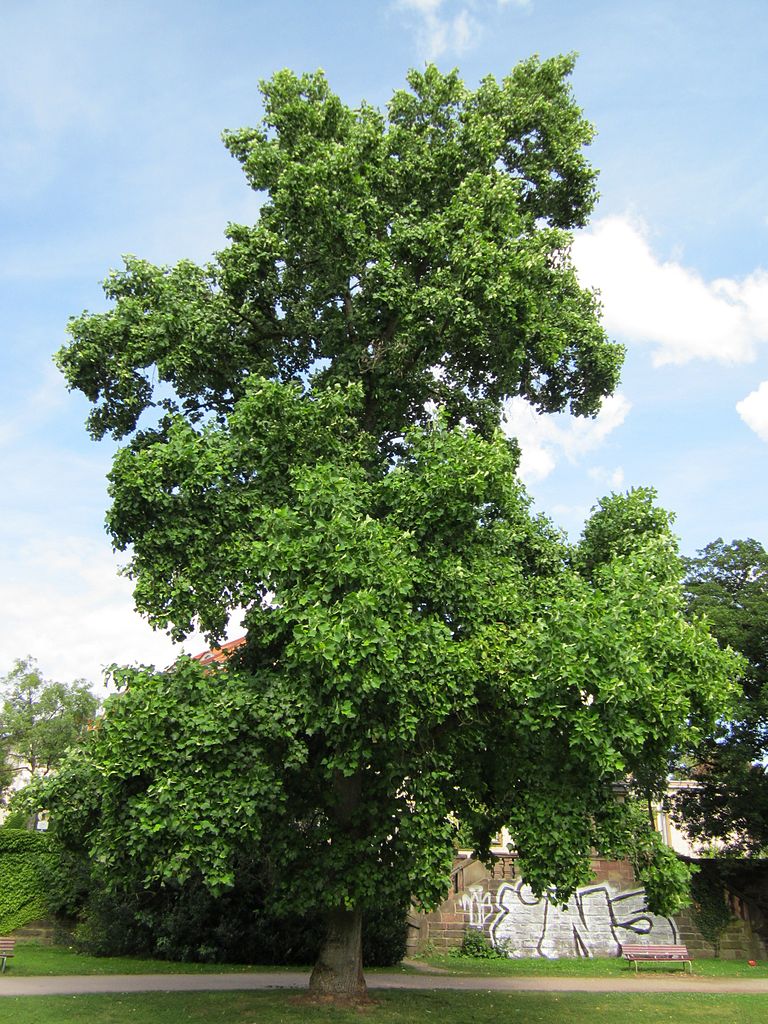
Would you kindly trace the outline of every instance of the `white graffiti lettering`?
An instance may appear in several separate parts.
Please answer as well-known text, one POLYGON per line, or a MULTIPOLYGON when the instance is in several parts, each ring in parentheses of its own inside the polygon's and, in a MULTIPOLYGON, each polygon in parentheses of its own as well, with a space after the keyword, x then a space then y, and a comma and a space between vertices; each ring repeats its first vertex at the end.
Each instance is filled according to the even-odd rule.
POLYGON ((471 886, 469 892, 462 897, 462 906, 470 915, 470 927, 483 927, 494 911, 498 911, 488 929, 491 942, 499 949, 504 949, 510 957, 574 957, 619 956, 621 943, 630 942, 677 943, 677 929, 672 919, 652 914, 647 910, 644 890, 617 891, 607 883, 578 889, 564 908, 554 905, 546 893, 538 899, 527 884, 519 882, 515 885, 504 883, 499 888, 495 899, 479 885, 471 886))
POLYGON ((478 929, 483 928, 485 922, 497 912, 491 893, 484 891, 482 886, 478 884, 469 885, 467 892, 462 895, 461 900, 462 909, 469 915, 469 926, 478 929))

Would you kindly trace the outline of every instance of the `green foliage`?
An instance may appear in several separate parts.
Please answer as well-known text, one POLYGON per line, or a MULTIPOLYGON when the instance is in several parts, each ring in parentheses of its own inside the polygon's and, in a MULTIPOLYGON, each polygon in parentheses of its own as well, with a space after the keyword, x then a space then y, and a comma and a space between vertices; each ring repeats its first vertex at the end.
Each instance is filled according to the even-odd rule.
POLYGON ((691 902, 690 888, 692 876, 692 872, 688 865, 678 857, 674 851, 663 843, 658 833, 649 831, 645 833, 632 852, 631 860, 635 874, 644 887, 647 905, 652 912, 665 916, 672 916, 691 902))
MULTIPOLYGON (((217 895, 196 875, 180 886, 143 885, 123 886, 119 893, 105 888, 88 860, 55 846, 44 871, 49 911, 72 921, 77 948, 99 956, 141 955, 185 962, 284 964, 308 964, 316 958, 323 936, 323 917, 316 912, 276 914, 270 902, 271 876, 268 863, 260 859, 257 851, 239 861, 232 886, 217 895)), ((407 904, 372 907, 365 913, 363 961, 370 966, 388 966, 398 963, 405 954, 407 904)))
POLYGON ((7 828, 0 831, 0 855, 29 853, 32 855, 48 849, 48 841, 45 835, 24 829, 15 829, 7 828))
MULTIPOLYGON (((671 995, 623 992, 565 996, 551 992, 443 991, 377 991, 374 1005, 369 1008, 312 1007, 311 1016, 305 1004, 281 991, 181 992, 157 992, 115 995, 91 994, 85 1000, 66 996, 39 996, 14 997, 14 1009, 25 1024, 80 1024, 84 1019, 101 1024, 134 1024, 139 1019, 161 1024, 223 1020, 231 1024, 304 1024, 309 1018, 316 1024, 407 1024, 420 1020, 440 1019, 441 1024, 462 1024, 478 1020, 535 1021, 539 1024, 609 1024, 619 1019, 643 1020, 643 1024, 695 1024, 764 1024, 767 1000, 764 994, 675 993, 671 995)), ((624 983, 616 978, 612 984, 622 987, 624 983)))
POLYGON ((523 395, 540 410, 592 415, 616 386, 623 352, 603 335, 596 296, 580 288, 569 255, 570 229, 584 224, 595 200, 594 175, 581 152, 593 134, 569 92, 572 57, 525 61, 500 83, 489 77, 472 93, 454 73, 412 72, 384 113, 366 105, 350 110, 332 93, 323 75, 280 72, 265 86, 262 125, 225 134, 225 142, 263 198, 257 225, 229 227, 229 246, 203 269, 186 262, 164 269, 133 258, 105 283, 113 308, 71 321, 71 342, 56 357, 69 383, 93 402, 89 429, 125 440, 110 473, 109 531, 116 548, 127 552, 137 607, 156 625, 182 638, 197 623, 215 640, 236 608, 246 608, 247 642, 238 660, 214 673, 182 660, 170 674, 141 669, 117 672, 126 692, 109 702, 98 728, 39 795, 64 845, 87 851, 111 892, 200 880, 218 895, 234 886, 239 862, 257 849, 276 867, 268 895, 276 914, 398 905, 412 894, 426 907, 443 897, 460 820, 481 854, 501 825, 509 824, 525 876, 538 893, 554 883, 561 900, 589 877, 589 853, 623 832, 612 784, 630 774, 642 792, 660 787, 671 750, 710 728, 720 711, 734 662, 682 616, 675 545, 649 491, 615 497, 598 512, 575 551, 531 507, 515 475, 519 450, 498 431, 504 399, 523 395))
POLYGON ((698 869, 681 858, 665 844, 651 822, 647 794, 642 798, 630 788, 630 798, 615 807, 617 813, 610 815, 605 824, 606 844, 600 848, 603 854, 619 858, 626 857, 631 863, 637 880, 643 884, 648 908, 654 913, 664 916, 672 916, 691 903, 690 884, 698 869))
POLYGON ((595 175, 582 154, 594 132, 573 100, 568 82, 574 59, 557 57, 547 61, 527 60, 500 83, 489 75, 474 93, 453 72, 443 75, 434 66, 408 74, 409 89, 396 92, 385 114, 366 104, 351 110, 333 94, 322 72, 298 76, 283 70, 262 86, 265 112, 261 126, 224 133, 225 144, 242 166, 251 187, 265 194, 256 226, 229 225, 229 246, 203 269, 185 260, 169 270, 132 258, 104 284, 115 309, 103 314, 86 314, 70 323, 72 343, 57 355, 67 379, 95 404, 88 424, 94 436, 125 437, 134 431, 141 413, 157 404, 172 417, 144 435, 137 448, 166 438, 178 410, 193 423, 210 414, 228 417, 253 379, 309 381, 313 393, 358 381, 366 397, 357 422, 389 447, 409 423, 429 420, 423 405, 431 399, 474 425, 496 426, 500 400, 521 394, 546 411, 570 406, 578 414, 593 414, 617 384, 623 349, 607 342, 598 322, 596 297, 580 288, 568 254, 568 229, 584 225, 595 201, 595 175))
MULTIPOLYGON (((17 770, 25 769, 32 773, 47 773, 58 764, 98 709, 99 702, 82 680, 67 684, 45 680, 32 658, 15 661, 14 667, 0 682, 0 733, 5 753, 12 753, 19 766, 17 770)), ((10 778, 1 776, 0 783, 9 784, 10 778)))
MULTIPOLYGON (((182 962, 305 965, 316 960, 323 939, 324 923, 322 915, 306 913, 294 916, 277 916, 265 909, 262 889, 239 881, 224 895, 215 896, 198 881, 170 891, 157 890, 116 898, 102 891, 91 896, 74 933, 77 948, 100 956, 141 955, 182 962)), ((370 910, 364 915, 363 962, 367 966, 394 966, 405 956, 406 916, 404 907, 386 907, 370 910)))
POLYGON ((26 828, 28 817, 23 811, 18 811, 11 810, 5 817, 0 828, 17 830, 26 828))
POLYGON ((726 900, 723 876, 716 863, 709 863, 702 861, 699 865, 699 870, 692 880, 691 888, 693 920, 701 933, 715 948, 715 955, 719 957, 719 945, 721 936, 732 920, 733 916, 726 900))
POLYGON ((0 933, 4 934, 45 915, 47 908, 45 873, 51 854, 47 837, 33 832, 6 828, 0 830, 0 933))
POLYGON ((574 559, 581 572, 593 578, 615 558, 628 556, 641 549, 648 549, 649 538, 656 538, 656 548, 651 555, 659 563, 657 571, 665 578, 669 578, 672 570, 680 565, 671 529, 674 517, 655 504, 656 492, 651 488, 635 488, 625 495, 614 494, 602 500, 592 513, 585 527, 582 539, 574 559))
POLYGON ((757 696, 768 679, 768 659, 765 654, 768 640, 768 555, 763 545, 753 539, 735 540, 727 544, 720 537, 699 552, 697 558, 685 560, 686 575, 684 583, 689 608, 692 614, 705 615, 713 632, 723 644, 741 652, 746 659, 744 682, 752 696, 757 696))
MULTIPOLYGON (((591 848, 627 850, 628 811, 613 799, 612 783, 627 777, 662 787, 670 749, 714 722, 732 664, 701 629, 681 617, 675 565, 657 536, 606 563, 592 581, 569 569, 561 543, 548 524, 529 517, 526 500, 510 471, 514 456, 506 442, 438 426, 409 435, 405 458, 379 483, 359 482, 353 465, 327 489, 321 471, 306 470, 314 486, 298 488, 267 539, 274 569, 269 579, 281 599, 251 608, 249 642, 239 664, 213 671, 182 659, 171 673, 121 669, 115 677, 126 691, 108 701, 98 727, 39 795, 65 845, 88 850, 108 887, 181 883, 198 874, 217 892, 233 885, 237 860, 258 846, 278 865, 271 897, 276 911, 304 912, 345 901, 366 907, 416 894, 427 907, 441 899, 460 819, 480 850, 502 823, 509 823, 527 878, 535 889, 558 884, 558 900, 587 880, 591 848), (378 519, 351 514, 361 488, 378 511, 378 519), (352 787, 359 786, 346 827, 339 826, 339 801, 352 787), (325 501, 333 504, 322 532, 311 525, 325 501)), ((665 907, 661 881, 682 889, 663 851, 647 847, 638 861, 649 880, 649 896, 665 907)))
POLYGON ((688 769, 698 786, 680 792, 674 807, 691 839, 706 843, 714 841, 738 854, 759 854, 768 848, 768 772, 765 765, 768 752, 768 554, 760 543, 751 539, 726 544, 719 538, 700 551, 698 558, 685 560, 687 612, 691 618, 703 617, 720 644, 743 654, 741 691, 730 715, 719 724, 718 730, 695 746, 688 759, 688 769))
POLYGON ((506 958, 505 952, 496 948, 480 929, 470 927, 465 930, 461 945, 451 952, 453 956, 458 957, 484 960, 506 958))
POLYGON ((363 915, 363 943, 362 954, 364 966, 394 966, 400 963, 406 955, 406 946, 408 929, 407 920, 410 908, 410 901, 396 906, 383 906, 373 907, 363 915))

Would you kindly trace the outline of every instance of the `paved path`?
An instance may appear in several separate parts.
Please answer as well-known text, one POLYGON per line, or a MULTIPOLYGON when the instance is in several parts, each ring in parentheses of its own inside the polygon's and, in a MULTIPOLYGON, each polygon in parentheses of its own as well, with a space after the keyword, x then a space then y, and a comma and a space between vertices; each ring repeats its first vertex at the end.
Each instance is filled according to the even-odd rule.
MULTIPOLYGON (((447 990, 512 992, 516 991, 670 993, 768 994, 768 979, 697 978, 681 974, 664 976, 630 976, 618 978, 520 977, 478 977, 437 975, 373 974, 367 975, 369 989, 447 990)), ((267 973, 107 975, 14 977, 10 974, 0 975, 0 996, 51 995, 66 995, 100 993, 131 993, 157 991, 200 991, 302 989, 308 986, 309 974, 302 972, 267 973)))

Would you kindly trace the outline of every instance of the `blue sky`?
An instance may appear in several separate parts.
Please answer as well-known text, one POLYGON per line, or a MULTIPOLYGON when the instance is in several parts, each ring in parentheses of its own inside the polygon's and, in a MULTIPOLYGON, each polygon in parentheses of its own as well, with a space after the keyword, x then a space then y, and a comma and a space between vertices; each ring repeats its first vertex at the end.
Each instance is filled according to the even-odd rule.
POLYGON ((0 675, 20 656, 33 654, 50 677, 99 679, 102 667, 114 661, 168 663, 177 652, 133 613, 129 582, 119 577, 103 524, 111 446, 90 442, 83 428, 86 401, 68 393, 51 360, 71 315, 106 308, 99 283, 125 252, 168 264, 186 256, 201 261, 222 244, 226 221, 253 221, 259 203, 219 140, 220 130, 254 123, 260 115, 258 82, 284 66, 300 71, 322 67, 346 102, 384 104, 412 65, 458 66, 470 86, 489 73, 502 76, 530 53, 579 52, 573 84, 578 101, 599 131, 589 157, 601 171, 599 205, 590 227, 575 240, 574 255, 583 282, 601 288, 607 329, 629 348, 621 388, 594 421, 538 417, 519 402, 510 406, 508 422, 523 444, 523 475, 539 507, 576 537, 587 510, 605 493, 641 484, 656 486, 663 504, 675 512, 682 550, 689 555, 717 536, 768 539, 768 119, 767 4, 760 2, 569 0, 275 0, 52 2, 5 0, 0 15, 0 461, 4 483, 0 498, 0 675))

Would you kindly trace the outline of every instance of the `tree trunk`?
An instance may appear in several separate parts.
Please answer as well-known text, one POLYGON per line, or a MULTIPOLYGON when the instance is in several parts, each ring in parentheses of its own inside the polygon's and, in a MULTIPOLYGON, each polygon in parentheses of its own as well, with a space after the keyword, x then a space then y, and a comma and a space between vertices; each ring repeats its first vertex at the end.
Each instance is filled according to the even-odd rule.
POLYGON ((310 979, 309 992, 314 995, 328 995, 347 998, 362 998, 366 996, 367 988, 362 969, 362 909, 328 911, 326 923, 326 935, 310 979))
MULTIPOLYGON (((310 979, 310 995, 327 995, 350 999, 365 998, 367 989, 362 969, 362 908, 348 909, 340 906, 327 912, 325 938, 310 979)), ((355 828, 354 818, 361 804, 362 778, 360 771, 349 777, 335 771, 332 784, 333 800, 331 811, 337 829, 342 833, 350 834, 355 828)))

